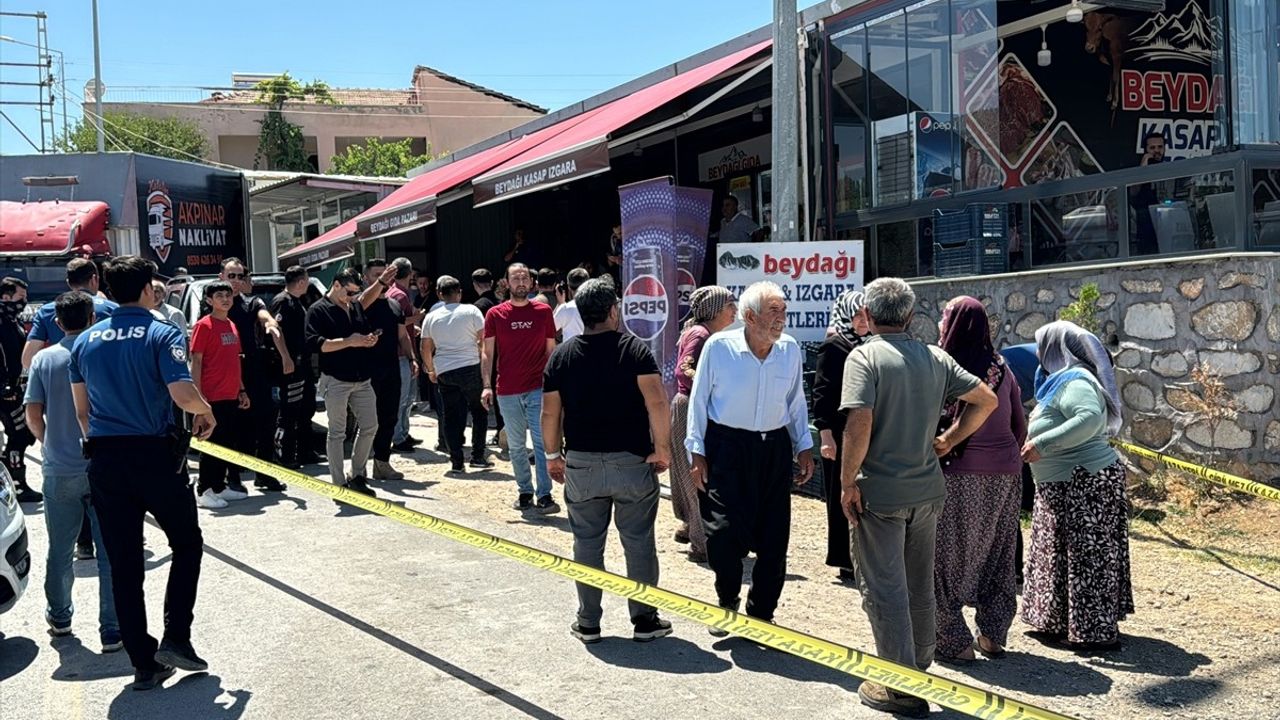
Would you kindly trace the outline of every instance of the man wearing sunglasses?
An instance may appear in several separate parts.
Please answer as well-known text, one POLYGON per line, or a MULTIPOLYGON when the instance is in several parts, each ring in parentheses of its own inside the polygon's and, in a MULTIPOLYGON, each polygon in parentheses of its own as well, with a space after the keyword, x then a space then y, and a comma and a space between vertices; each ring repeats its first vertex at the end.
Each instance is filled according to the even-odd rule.
POLYGON ((353 269, 345 269, 337 274, 327 295, 313 303, 306 313, 306 342, 311 353, 318 355, 328 421, 327 456, 332 482, 361 494, 374 495, 367 483, 366 469, 378 425, 375 393, 371 383, 372 350, 378 339, 357 297, 361 295, 362 285, 359 273, 353 269), (355 414, 357 429, 352 452, 351 475, 345 475, 343 465, 343 442, 349 414, 355 414))
MULTIPOLYGON (((244 451, 260 459, 275 462, 275 446, 276 408, 271 395, 271 376, 268 372, 266 342, 273 344, 282 361, 283 373, 287 375, 294 373, 293 362, 278 323, 262 299, 252 295, 252 285, 243 262, 237 258, 231 257, 223 261, 220 278, 231 284, 236 296, 228 316, 240 335, 241 347, 241 374, 250 402, 249 409, 245 412, 248 425, 244 437, 244 451)), ((257 472, 254 486, 261 491, 277 492, 285 490, 285 485, 274 478, 257 472)), ((228 483, 241 493, 246 490, 237 483, 228 483)))

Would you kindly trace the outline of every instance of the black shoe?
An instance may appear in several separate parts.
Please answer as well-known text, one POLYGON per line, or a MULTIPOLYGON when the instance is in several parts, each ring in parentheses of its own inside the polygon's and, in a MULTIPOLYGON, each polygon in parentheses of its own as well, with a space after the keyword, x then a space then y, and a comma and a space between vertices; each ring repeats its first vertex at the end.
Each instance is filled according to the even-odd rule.
POLYGON ((404 442, 408 443, 414 447, 418 446, 422 444, 422 440, 409 436, 404 442))
POLYGON ((227 487, 238 492, 248 495, 247 489, 241 480, 237 479, 226 483, 227 487))
POLYGON ((633 640, 639 642, 647 642, 670 635, 672 631, 672 624, 656 615, 640 620, 634 624, 633 640))
POLYGON ((155 655, 155 662, 163 666, 171 666, 193 672, 202 672, 208 669, 207 662, 198 656, 189 642, 181 643, 165 640, 160 643, 155 655))
POLYGON ((459 462, 457 463, 453 463, 449 471, 446 472, 446 475, 453 476, 465 475, 466 471, 465 466, 459 462))
POLYGON ((19 503, 40 503, 43 499, 43 494, 24 484, 19 486, 16 498, 19 503))
POLYGON ((571 625, 570 631, 572 636, 578 639, 585 644, 592 644, 600 642, 601 638, 600 627, 585 627, 576 622, 571 625))
MULTIPOLYGON (((730 634, 728 630, 712 626, 709 630, 710 635, 714 637, 726 637, 730 634)), ((721 607, 732 610, 736 612, 739 608, 740 604, 740 599, 738 599, 729 604, 720 604, 721 607)))
POLYGON ((90 542, 89 544, 77 544, 74 556, 74 560, 90 560, 95 558, 95 546, 90 542))
POLYGON ((472 458, 468 463, 470 467, 477 468, 491 468, 495 467, 495 464, 483 457, 477 458, 472 458))
POLYGON ((549 494, 538 499, 535 506, 538 512, 544 515, 555 514, 559 512, 561 508, 553 499, 549 494))
POLYGON ((131 687, 134 691, 145 691, 153 689, 175 674, 176 670, 174 666, 160 663, 157 663, 156 667, 150 670, 144 671, 135 671, 135 679, 131 687))
POLYGON ((418 442, 411 438, 391 446, 394 451, 401 452, 414 452, 418 442))
POLYGON ((265 492, 282 492, 287 489, 287 485, 273 478, 263 478, 255 481, 255 488, 260 491, 265 492))
POLYGON ((448 449, 446 445, 442 442, 437 442, 434 448, 435 452, 442 453, 448 453, 448 449))
POLYGON ((521 493, 518 498, 513 504, 512 508, 523 512, 531 509, 535 506, 533 502, 534 496, 530 493, 521 493))
POLYGON ((369 487, 365 478, 357 476, 349 479, 347 483, 344 487, 349 490, 372 497, 376 497, 375 492, 369 487))

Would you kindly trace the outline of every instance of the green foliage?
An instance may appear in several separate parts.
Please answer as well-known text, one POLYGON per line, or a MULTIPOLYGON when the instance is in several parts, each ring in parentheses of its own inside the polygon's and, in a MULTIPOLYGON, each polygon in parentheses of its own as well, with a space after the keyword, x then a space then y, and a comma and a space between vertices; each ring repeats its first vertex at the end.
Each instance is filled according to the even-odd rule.
MULTIPOLYGON (((124 112, 105 112, 104 117, 106 151, 129 151, 188 161, 198 158, 206 158, 208 154, 208 140, 196 122, 171 117, 159 118, 124 112)), ((79 120, 66 138, 57 140, 57 148, 63 152, 96 152, 96 129, 93 121, 87 117, 79 120)))
POLYGON ((1093 283, 1087 283, 1080 288, 1078 298, 1070 304, 1060 310, 1058 316, 1060 320, 1070 321, 1094 334, 1098 334, 1101 330, 1099 318, 1100 309, 1098 305, 1100 294, 1097 284, 1093 283))
POLYGON ((312 170, 305 151, 302 128, 286 120, 281 112, 285 103, 291 101, 311 101, 323 104, 337 104, 325 82, 316 80, 304 85, 295 80, 287 72, 273 78, 259 82, 256 87, 259 102, 268 105, 268 111, 260 122, 261 128, 258 147, 254 164, 256 170, 265 158, 269 169, 304 172, 312 170))
POLYGON ((429 146, 427 154, 417 156, 411 151, 412 139, 408 138, 394 142, 384 142, 377 138, 366 138, 365 144, 349 146, 344 152, 333 157, 328 172, 334 174, 397 177, 405 176, 409 170, 424 164, 434 159, 429 146))

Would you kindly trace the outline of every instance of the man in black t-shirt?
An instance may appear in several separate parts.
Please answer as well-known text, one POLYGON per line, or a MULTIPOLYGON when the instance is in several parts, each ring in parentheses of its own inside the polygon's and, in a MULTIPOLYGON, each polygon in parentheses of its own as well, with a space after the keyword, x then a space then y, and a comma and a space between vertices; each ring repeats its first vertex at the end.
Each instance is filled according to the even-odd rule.
MULTIPOLYGON (((278 323, 263 300, 252 295, 252 285, 243 263, 235 257, 223 260, 220 277, 231 284, 236 293, 236 298, 228 315, 240 335, 242 380, 251 405, 244 413, 243 452, 270 462, 275 462, 275 443, 276 411, 271 392, 273 375, 282 371, 286 374, 294 373, 294 365, 287 345, 278 323), (269 343, 281 359, 280 370, 273 370, 269 348, 263 343, 269 343)), ((254 486, 261 491, 284 491, 285 486, 273 477, 257 472, 254 486)), ((237 480, 228 484, 243 493, 244 487, 237 480)))
MULTIPOLYGON (((671 460, 669 403, 657 363, 649 349, 634 336, 618 333, 620 311, 616 292, 609 280, 597 279, 584 282, 575 297, 586 331, 559 346, 549 360, 544 375, 542 424, 548 471, 555 481, 566 484, 565 499, 574 536, 574 560, 603 569, 605 537, 613 515, 626 556, 627 577, 653 585, 659 580, 654 530, 659 492, 656 473, 666 470, 671 460)), ((570 632, 585 644, 600 640, 601 590, 578 584, 579 610, 570 632)), ((668 635, 672 627, 650 606, 629 600, 635 641, 647 641, 668 635)))
POLYGON ((309 275, 303 267, 295 265, 285 270, 286 288, 273 298, 270 311, 280 328, 291 355, 294 373, 280 373, 277 383, 280 401, 280 416, 276 436, 280 451, 281 461, 285 466, 295 468, 321 461, 312 447, 311 423, 316 406, 316 387, 311 365, 311 356, 305 342, 306 305, 303 297, 309 286, 309 275))
POLYGON ((376 398, 378 429, 373 442, 373 467, 372 478, 376 480, 402 480, 405 476, 393 468, 390 463, 393 437, 399 414, 401 396, 400 351, 403 347, 412 358, 411 344, 407 336, 404 313, 400 305, 385 296, 386 285, 382 285, 381 276, 390 269, 385 260, 373 259, 365 265, 365 284, 378 293, 371 299, 362 296, 366 316, 374 332, 380 334, 370 354, 371 381, 376 398))

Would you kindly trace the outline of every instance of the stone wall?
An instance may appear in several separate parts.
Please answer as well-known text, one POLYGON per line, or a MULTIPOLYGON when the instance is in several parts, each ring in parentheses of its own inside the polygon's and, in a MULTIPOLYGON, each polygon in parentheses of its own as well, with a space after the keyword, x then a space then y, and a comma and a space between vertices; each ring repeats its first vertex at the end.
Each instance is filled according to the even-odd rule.
POLYGON ((937 342, 940 312, 950 298, 963 294, 980 298, 989 311, 996 347, 1033 341, 1035 331, 1075 298, 1081 285, 1092 282, 1099 286, 1101 336, 1115 358, 1125 410, 1124 439, 1192 461, 1205 460, 1217 449, 1216 467, 1258 481, 1280 484, 1280 345, 1280 253, 1238 253, 1156 262, 1137 262, 1085 268, 914 282, 919 304, 911 332, 929 342, 937 342), (1198 362, 1215 370, 1235 396, 1240 415, 1235 421, 1224 420, 1214 434, 1186 403, 1191 370, 1198 362))

